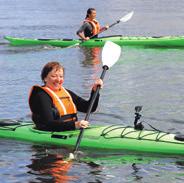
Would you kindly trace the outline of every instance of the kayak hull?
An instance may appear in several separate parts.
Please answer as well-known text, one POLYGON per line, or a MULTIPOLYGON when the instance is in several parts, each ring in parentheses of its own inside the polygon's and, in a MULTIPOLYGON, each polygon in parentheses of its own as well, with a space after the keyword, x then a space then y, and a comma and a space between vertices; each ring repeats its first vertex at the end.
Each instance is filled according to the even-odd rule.
MULTIPOLYGON (((143 152, 156 153, 169 154, 173 154, 184 155, 184 141, 175 140, 175 134, 171 134, 150 130, 144 130, 140 131, 138 130, 134 130, 134 128, 114 125, 110 126, 93 127, 85 130, 80 146, 81 148, 85 148, 99 150, 105 150, 103 149, 117 151, 125 150, 143 152)), ((22 123, 21 125, 1 126, 0 129, 0 138, 12 139, 16 140, 25 141, 42 144, 62 146, 61 147, 67 146, 74 147, 76 143, 79 132, 79 130, 62 132, 51 132, 41 131, 34 129, 34 125, 31 123, 22 123)))
POLYGON ((76 46, 95 47, 102 47, 105 43, 107 41, 111 41, 121 46, 144 46, 163 47, 184 47, 184 36, 169 36, 157 37, 129 36, 110 36, 99 38, 97 38, 82 42, 80 40, 70 39, 37 39, 17 38, 9 36, 5 36, 4 38, 10 42, 10 45, 15 46, 21 46, 42 45, 48 45, 58 47, 71 47, 76 46))

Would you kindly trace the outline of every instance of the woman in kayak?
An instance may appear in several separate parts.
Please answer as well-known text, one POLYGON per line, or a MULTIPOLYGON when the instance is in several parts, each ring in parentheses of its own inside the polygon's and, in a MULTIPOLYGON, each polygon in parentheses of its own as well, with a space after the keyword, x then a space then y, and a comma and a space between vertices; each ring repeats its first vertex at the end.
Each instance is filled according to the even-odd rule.
POLYGON ((109 28, 109 27, 107 24, 106 26, 101 28, 99 23, 96 19, 96 10, 94 8, 90 8, 87 10, 87 14, 82 26, 81 26, 77 32, 77 34, 81 39, 85 40, 89 40, 91 38, 96 38, 98 37, 98 33, 105 30, 109 28))
MULTIPOLYGON (((67 89, 62 86, 64 81, 64 69, 62 65, 58 62, 48 62, 43 68, 41 74, 41 78, 44 83, 44 86, 36 86, 38 85, 33 86, 30 93, 29 102, 30 108, 32 112, 32 119, 35 124, 37 129, 41 130, 52 131, 59 131, 74 130, 78 128, 86 128, 89 126, 89 122, 84 120, 78 121, 77 115, 77 111, 83 112, 87 112, 92 96, 98 85, 103 86, 103 82, 101 79, 97 79, 94 84, 92 88, 90 99, 88 101, 78 96, 73 92, 67 89)), ((99 99, 99 95, 98 95, 93 107, 92 112, 96 110, 98 103, 99 99)))

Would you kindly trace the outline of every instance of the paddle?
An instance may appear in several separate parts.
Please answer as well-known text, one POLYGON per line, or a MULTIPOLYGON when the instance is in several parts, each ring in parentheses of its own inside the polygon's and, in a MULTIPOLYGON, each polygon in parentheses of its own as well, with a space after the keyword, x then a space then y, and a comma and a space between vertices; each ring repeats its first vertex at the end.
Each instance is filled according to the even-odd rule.
MULTIPOLYGON (((132 10, 131 12, 127 14, 120 19, 118 20, 114 23, 109 26, 109 28, 110 28, 121 22, 126 22, 131 19, 134 13, 132 10)), ((99 34, 107 30, 108 29, 105 29, 103 30, 98 33, 99 34)), ((89 38, 92 38, 96 36, 97 34, 92 36, 89 38)))
MULTIPOLYGON (((125 22, 129 21, 132 17, 134 13, 132 10, 131 12, 130 12, 124 16, 120 19, 115 22, 108 27, 110 28, 121 22, 125 22)), ((66 48, 71 48, 77 46, 78 46, 83 43, 89 40, 84 40, 79 43, 77 43, 73 45, 65 47, 66 48)), ((98 33, 99 34, 109 29, 105 29, 101 31, 98 33)), ((97 34, 92 36, 89 38, 92 38, 96 36, 97 34)))
MULTIPOLYGON (((102 79, 103 80, 107 70, 115 64, 118 60, 120 56, 121 52, 121 47, 114 43, 109 41, 107 41, 104 46, 102 50, 102 56, 103 70, 101 74, 100 79, 102 79)), ((99 92, 100 88, 100 86, 98 86, 92 97, 90 104, 85 117, 85 120, 88 121, 90 114, 94 104, 96 98, 99 92)), ((81 128, 80 131, 76 144, 74 149, 74 153, 78 151, 80 144, 81 141, 83 136, 84 130, 85 129, 81 128)), ((73 153, 70 153, 69 159, 74 159, 75 157, 73 153)))

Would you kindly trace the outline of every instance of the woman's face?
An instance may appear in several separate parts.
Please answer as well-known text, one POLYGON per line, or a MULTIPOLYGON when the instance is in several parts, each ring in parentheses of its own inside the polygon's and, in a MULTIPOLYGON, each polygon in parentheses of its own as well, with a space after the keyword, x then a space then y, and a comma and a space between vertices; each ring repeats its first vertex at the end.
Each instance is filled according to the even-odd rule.
POLYGON ((95 19, 96 17, 96 12, 97 11, 93 10, 92 10, 90 15, 89 13, 89 18, 91 19, 95 19))
POLYGON ((45 78, 44 81, 45 81, 45 85, 54 91, 59 91, 57 90, 61 89, 61 87, 64 81, 64 74, 63 69, 55 69, 55 68, 51 70, 45 78))

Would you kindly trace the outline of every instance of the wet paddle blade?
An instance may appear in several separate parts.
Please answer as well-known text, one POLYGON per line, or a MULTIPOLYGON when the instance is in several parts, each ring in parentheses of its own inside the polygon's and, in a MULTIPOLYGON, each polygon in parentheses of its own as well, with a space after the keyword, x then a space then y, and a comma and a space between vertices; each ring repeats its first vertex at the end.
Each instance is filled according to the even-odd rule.
POLYGON ((110 41, 107 41, 104 46, 102 50, 102 60, 103 66, 108 66, 108 68, 109 68, 115 64, 118 60, 121 54, 121 47, 118 45, 110 41))
POLYGON ((72 160, 74 160, 75 159, 75 155, 73 153, 69 153, 69 158, 67 159, 72 160))
POLYGON ((132 10, 131 12, 124 16, 120 19, 120 22, 126 22, 131 19, 134 13, 132 10))

